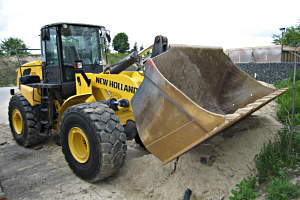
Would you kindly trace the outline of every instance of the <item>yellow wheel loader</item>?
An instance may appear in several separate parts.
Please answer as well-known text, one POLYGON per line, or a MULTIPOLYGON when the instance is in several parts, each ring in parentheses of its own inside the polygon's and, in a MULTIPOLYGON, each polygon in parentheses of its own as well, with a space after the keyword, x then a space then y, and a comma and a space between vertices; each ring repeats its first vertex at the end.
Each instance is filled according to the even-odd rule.
POLYGON ((11 99, 9 105, 9 120, 12 134, 17 143, 26 147, 32 146, 42 142, 50 136, 52 130, 56 130, 60 135, 63 154, 70 167, 77 176, 89 182, 95 182, 106 178, 116 173, 124 162, 126 151, 126 139, 134 139, 163 162, 168 162, 181 155, 208 138, 218 133, 243 118, 247 116, 283 93, 286 89, 277 90, 263 85, 252 78, 237 68, 220 48, 177 45, 169 45, 166 37, 157 36, 153 45, 141 52, 133 52, 118 63, 108 66, 105 57, 105 46, 110 40, 109 32, 102 26, 68 23, 57 23, 47 25, 41 28, 41 60, 24 64, 17 68, 17 81, 18 91, 11 90, 11 99), (147 59, 143 55, 151 49, 153 53, 147 59), (135 65, 134 70, 129 71, 128 67, 135 65))

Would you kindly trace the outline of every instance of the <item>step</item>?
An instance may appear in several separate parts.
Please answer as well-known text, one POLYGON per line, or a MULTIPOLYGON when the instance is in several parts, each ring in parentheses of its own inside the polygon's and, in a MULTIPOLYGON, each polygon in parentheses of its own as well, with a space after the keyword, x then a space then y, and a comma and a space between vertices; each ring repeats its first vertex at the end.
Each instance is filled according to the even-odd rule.
POLYGON ((48 131, 44 131, 46 132, 41 132, 40 131, 39 136, 45 137, 49 137, 50 136, 50 132, 48 131))
POLYGON ((43 112, 48 112, 50 110, 47 108, 41 108, 40 111, 43 112))
POLYGON ((43 125, 46 125, 50 122, 46 120, 42 120, 39 122, 43 125))

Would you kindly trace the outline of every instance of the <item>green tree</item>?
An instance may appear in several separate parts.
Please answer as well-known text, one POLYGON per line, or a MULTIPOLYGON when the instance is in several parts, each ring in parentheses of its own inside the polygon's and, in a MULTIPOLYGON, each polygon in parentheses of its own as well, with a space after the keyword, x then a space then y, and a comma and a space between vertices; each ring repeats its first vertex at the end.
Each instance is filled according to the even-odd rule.
POLYGON ((129 51, 131 52, 138 51, 138 47, 137 42, 135 42, 133 48, 129 51))
POLYGON ((105 52, 110 53, 110 44, 106 39, 102 38, 101 40, 102 48, 103 48, 105 52))
POLYGON ((283 45, 295 47, 299 47, 300 45, 300 23, 297 25, 286 28, 285 33, 284 32, 283 38, 281 38, 282 36, 281 34, 274 34, 273 37, 273 43, 279 45, 283 44, 283 45))
MULTIPOLYGON (((9 37, 9 38, 2 40, 0 46, 0 52, 2 52, 5 56, 9 56, 16 55, 16 50, 19 49, 23 48, 27 48, 27 47, 24 42, 24 41, 18 38, 9 37)), ((27 55, 30 54, 26 51, 20 51, 19 54, 22 55, 27 55)))
POLYGON ((125 53, 128 49, 129 51, 129 48, 128 37, 126 33, 122 32, 120 33, 119 33, 114 37, 113 42, 113 46, 114 50, 118 51, 120 53, 125 53))

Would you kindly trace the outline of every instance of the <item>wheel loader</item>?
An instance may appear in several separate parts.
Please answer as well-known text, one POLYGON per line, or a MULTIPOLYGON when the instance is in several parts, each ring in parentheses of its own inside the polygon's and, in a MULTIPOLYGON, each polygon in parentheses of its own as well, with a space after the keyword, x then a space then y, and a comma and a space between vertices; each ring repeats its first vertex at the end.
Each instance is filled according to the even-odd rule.
POLYGON ((126 140, 134 139, 164 163, 171 161, 207 139, 249 115, 283 93, 287 89, 277 89, 263 85, 237 68, 220 48, 180 45, 169 45, 166 37, 160 36, 155 37, 154 44, 140 52, 133 52, 119 62, 111 65, 107 65, 105 47, 110 41, 109 31, 102 26, 70 23, 56 23, 43 26, 41 30, 41 59, 21 65, 16 69, 18 90, 11 89, 11 97, 9 105, 9 120, 12 134, 17 143, 25 147, 30 147, 43 142, 55 131, 59 133, 63 153, 67 162, 74 173, 79 177, 90 182, 102 180, 115 174, 120 168, 124 162, 126 151, 126 140), (151 50, 150 57, 144 55, 151 50))

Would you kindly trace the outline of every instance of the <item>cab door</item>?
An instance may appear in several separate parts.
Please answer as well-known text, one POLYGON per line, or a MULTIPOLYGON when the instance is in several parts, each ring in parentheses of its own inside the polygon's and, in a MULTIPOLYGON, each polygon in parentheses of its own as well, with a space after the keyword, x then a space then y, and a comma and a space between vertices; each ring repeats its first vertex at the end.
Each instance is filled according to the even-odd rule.
POLYGON ((62 98, 65 99, 75 94, 76 94, 75 75, 74 68, 69 69, 73 72, 70 79, 70 75, 66 76, 65 71, 66 66, 64 66, 63 58, 61 48, 62 50, 61 43, 61 27, 56 26, 54 27, 48 27, 43 29, 41 34, 46 36, 44 37, 42 36, 43 40, 42 41, 43 50, 42 55, 43 69, 44 69, 43 73, 44 83, 59 84, 61 89, 60 93, 62 98))
POLYGON ((44 69, 43 74, 44 82, 46 83, 50 83, 61 84, 62 82, 62 74, 60 61, 59 56, 58 46, 59 42, 57 34, 57 27, 48 27, 43 29, 41 33, 46 32, 47 36, 43 38, 42 43, 42 50, 43 48, 42 57, 43 67, 44 69))

